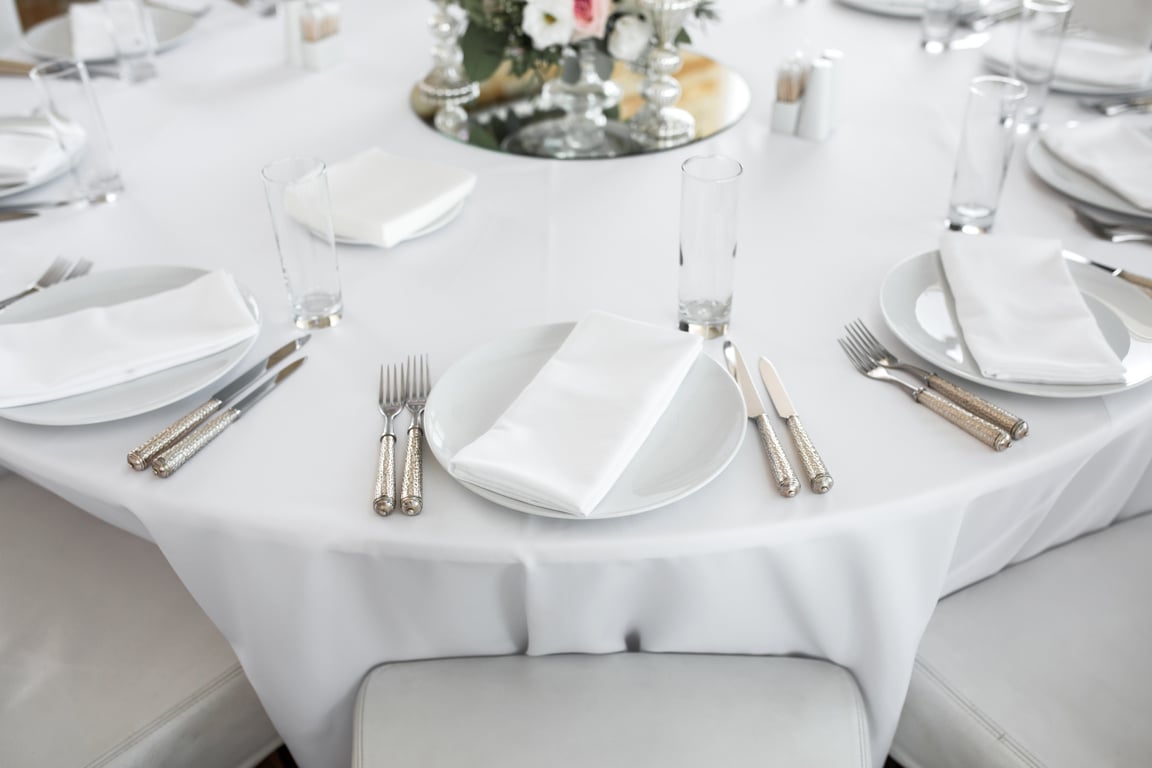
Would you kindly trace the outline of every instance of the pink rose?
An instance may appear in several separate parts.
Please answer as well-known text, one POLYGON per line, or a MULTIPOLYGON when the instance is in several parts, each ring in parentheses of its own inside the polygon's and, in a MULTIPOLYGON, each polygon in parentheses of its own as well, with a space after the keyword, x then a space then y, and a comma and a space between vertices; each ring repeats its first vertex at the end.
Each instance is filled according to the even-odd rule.
POLYGON ((573 0, 574 28, 573 41, 589 38, 602 38, 605 33, 607 20, 610 14, 613 0, 573 0))

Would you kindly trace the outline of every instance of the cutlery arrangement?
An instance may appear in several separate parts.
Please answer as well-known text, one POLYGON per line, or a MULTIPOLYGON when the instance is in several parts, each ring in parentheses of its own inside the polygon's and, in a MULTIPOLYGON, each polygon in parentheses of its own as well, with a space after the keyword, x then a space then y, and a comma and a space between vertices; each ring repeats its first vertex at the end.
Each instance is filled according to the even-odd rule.
POLYGON ((785 420, 793 443, 799 455, 812 491, 819 494, 825 493, 831 489, 833 480, 802 424, 798 414, 791 401, 775 368, 767 358, 761 357, 759 363, 760 372, 770 399, 780 418, 785 420))
POLYGON ((42 291, 60 282, 85 275, 91 270, 92 264, 88 259, 79 259, 74 262, 62 257, 57 257, 43 274, 31 285, 19 292, 0 301, 0 311, 17 301, 35 293, 42 291))
POLYGON ((1152 278, 1148 277, 1119 268, 1114 267, 1089 259, 1081 255, 1065 251, 1064 258, 1067 260, 1095 267, 1107 272, 1115 277, 1135 285, 1146 291, 1152 291, 1152 278))
POLYGON ((82 209, 114 201, 118 195, 114 193, 106 193, 88 197, 57 201, 35 202, 0 206, 0 221, 8 221, 25 219, 35 217, 54 210, 69 209, 82 209))
POLYGON ((1009 447, 1014 439, 1021 439, 1028 434, 1028 425, 1024 420, 928 371, 901 362, 887 351, 860 320, 846 327, 847 335, 837 340, 856 370, 869 378, 887 382, 899 387, 909 394, 914 401, 923 405, 995 450, 1002 451, 1009 447), (913 374, 921 383, 912 384, 893 374, 891 369, 913 374))
POLYGON ((1081 224, 1098 237, 1115 243, 1130 242, 1139 242, 1152 243, 1152 220, 1146 224, 1141 224, 1134 221, 1124 221, 1104 219, 1079 206, 1072 206, 1077 219, 1081 224))
POLYGON ((402 366, 381 366, 377 409, 386 421, 379 442, 379 452, 372 508, 379 516, 389 516, 398 506, 405 515, 414 516, 421 513, 423 506, 423 480, 422 441, 424 408, 431 388, 431 379, 427 354, 409 358, 402 366), (410 417, 399 495, 397 500, 394 451, 396 442, 394 419, 404 409, 408 410, 410 417))
POLYGON ((127 455, 129 466, 140 472, 151 466, 157 477, 168 477, 184 464, 280 383, 297 370, 306 358, 301 357, 278 371, 259 378, 264 374, 273 370, 288 357, 307 343, 311 335, 304 335, 290 341, 247 370, 226 386, 211 396, 209 400, 146 441, 127 455), (229 408, 209 420, 211 416, 225 406, 229 408), (249 388, 257 379, 261 380, 249 388), (236 400, 243 393, 244 398, 236 400))
POLYGON ((1084 106, 1095 109, 1104 115, 1110 117, 1132 112, 1147 112, 1152 111, 1152 95, 1141 95, 1117 99, 1093 100, 1081 101, 1084 106))

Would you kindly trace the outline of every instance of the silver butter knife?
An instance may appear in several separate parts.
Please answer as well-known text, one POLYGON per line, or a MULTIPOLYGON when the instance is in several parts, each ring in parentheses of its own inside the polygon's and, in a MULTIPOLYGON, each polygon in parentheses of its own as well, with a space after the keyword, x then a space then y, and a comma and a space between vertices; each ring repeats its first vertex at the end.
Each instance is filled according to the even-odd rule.
POLYGON ((305 361, 307 357, 301 357, 274 374, 270 375, 241 400, 227 410, 217 415, 154 459, 152 463, 153 472, 160 477, 168 477, 194 456, 283 381, 294 373, 305 361))
POLYGON ((779 493, 786 497, 793 497, 798 493, 800 485, 774 430, 767 417, 763 403, 741 355, 735 345, 730 341, 725 341, 723 349, 725 358, 730 372, 737 382, 745 401, 747 417, 756 424, 761 444, 766 454, 779 493))
POLYGON ((230 383, 211 396, 209 400, 163 430, 129 453, 127 459, 130 466, 137 471, 144 471, 159 454, 172 446, 239 393, 262 374, 269 371, 308 342, 310 335, 303 335, 287 343, 247 370, 230 383))
POLYGON ((818 494, 826 493, 833 487, 833 479, 803 426, 793 405, 775 368, 767 358, 761 357, 759 361, 759 369, 770 399, 779 416, 786 421, 792 441, 798 452, 812 491, 818 494))

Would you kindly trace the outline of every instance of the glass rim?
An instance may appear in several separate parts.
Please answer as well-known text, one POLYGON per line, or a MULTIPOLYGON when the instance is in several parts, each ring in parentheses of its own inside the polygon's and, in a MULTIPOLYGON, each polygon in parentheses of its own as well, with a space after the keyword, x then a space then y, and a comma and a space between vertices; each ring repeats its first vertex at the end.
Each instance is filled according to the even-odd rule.
POLYGON ((326 163, 319 158, 302 156, 288 156, 266 163, 261 169, 261 175, 268 182, 278 184, 287 184, 301 182, 323 177, 326 171, 326 163))
POLYGON ((740 162, 726 155, 719 154, 693 156, 683 161, 681 165, 681 170, 684 175, 695 180, 706 182, 721 183, 732 181, 739 178, 743 172, 743 167, 740 162), (701 173, 697 169, 701 166, 714 170, 712 172, 701 173))
POLYGON ((1023 9, 1039 11, 1045 13, 1067 13, 1072 11, 1074 7, 1074 0, 1022 0, 1021 7, 1023 9))
POLYGON ((34 65, 29 73, 33 79, 45 79, 58 77, 75 72, 80 73, 81 78, 87 79, 88 74, 86 65, 82 60, 60 59, 55 59, 34 65))
POLYGON ((994 95, 991 90, 985 90, 983 86, 993 86, 1002 100, 1006 99, 1015 101, 1022 99, 1026 96, 1028 89, 1027 85, 1019 79, 1001 75, 983 75, 972 78, 969 84, 969 93, 984 96, 994 95))

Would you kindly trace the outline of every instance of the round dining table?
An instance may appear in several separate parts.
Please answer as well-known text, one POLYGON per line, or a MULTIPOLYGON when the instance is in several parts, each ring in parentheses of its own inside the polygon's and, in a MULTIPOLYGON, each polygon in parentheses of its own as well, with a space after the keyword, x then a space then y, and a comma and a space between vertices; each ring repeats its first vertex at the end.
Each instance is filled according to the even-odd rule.
MULTIPOLYGON (((874 759, 881 764, 895 732, 918 644, 938 599, 1060 543, 1152 508, 1152 387, 1131 386, 1101 397, 1052 397, 1013 393, 973 382, 971 389, 1029 421, 1029 436, 996 453, 889 386, 858 375, 837 344, 846 324, 861 318, 901 359, 919 360, 886 326, 879 299, 886 275, 901 261, 938 248, 970 78, 986 71, 978 45, 931 56, 920 48, 917 20, 874 14, 826 0, 720 0, 718 21, 690 26, 693 48, 737 71, 748 84, 752 103, 738 124, 704 141, 665 151, 607 160, 569 161, 510 155, 460 143, 431 130, 410 108, 411 87, 431 69, 430 2, 343 2, 341 62, 318 72, 287 65, 282 19, 214 0, 187 35, 157 57, 158 78, 132 86, 107 77, 93 80, 126 188, 116 203, 0 223, 0 296, 29 284, 58 255, 93 260, 93 274, 149 265, 226 269, 257 299, 262 330, 237 372, 296 335, 260 178, 261 166, 284 156, 315 156, 331 163, 370 148, 472 171, 478 182, 457 218, 437 231, 390 248, 338 245, 345 311, 341 324, 312 332, 305 366, 167 480, 129 467, 126 453, 209 397, 213 385, 157 410, 102 423, 44 425, 0 417, 0 463, 114 525, 155 542, 232 648, 301 768, 336 768, 350 764, 354 699, 364 673, 382 662, 455 656, 643 651, 812 656, 831 660, 851 670, 863 692, 874 759), (836 483, 828 494, 778 495, 752 424, 727 468, 693 494, 641 514, 609 519, 555 519, 496 504, 455 481, 425 447, 423 514, 378 516, 371 505, 381 419, 376 405, 379 367, 427 353, 433 382, 472 350, 543 324, 575 321, 594 309, 675 328, 680 166, 691 155, 727 154, 743 164, 731 338, 750 362, 763 355, 774 363, 836 483), (778 66, 799 50, 811 55, 837 49, 831 136, 818 142, 771 132, 778 66)), ((1152 274, 1148 245, 1106 243, 1077 224, 1066 198, 1035 177, 1024 158, 1031 136, 1020 136, 1009 168, 995 232, 1059 238, 1065 248, 1098 261, 1152 274)), ((0 102, 7 113, 28 113, 39 103, 32 81, 0 77, 0 102)), ((1070 94, 1052 93, 1045 112, 1051 123, 1099 118, 1070 94)), ((731 413, 703 400, 693 407, 727 419, 731 413)), ((704 353, 723 361, 719 339, 704 342, 704 353)), ((57 188, 49 185, 19 199, 43 199, 57 188)))

